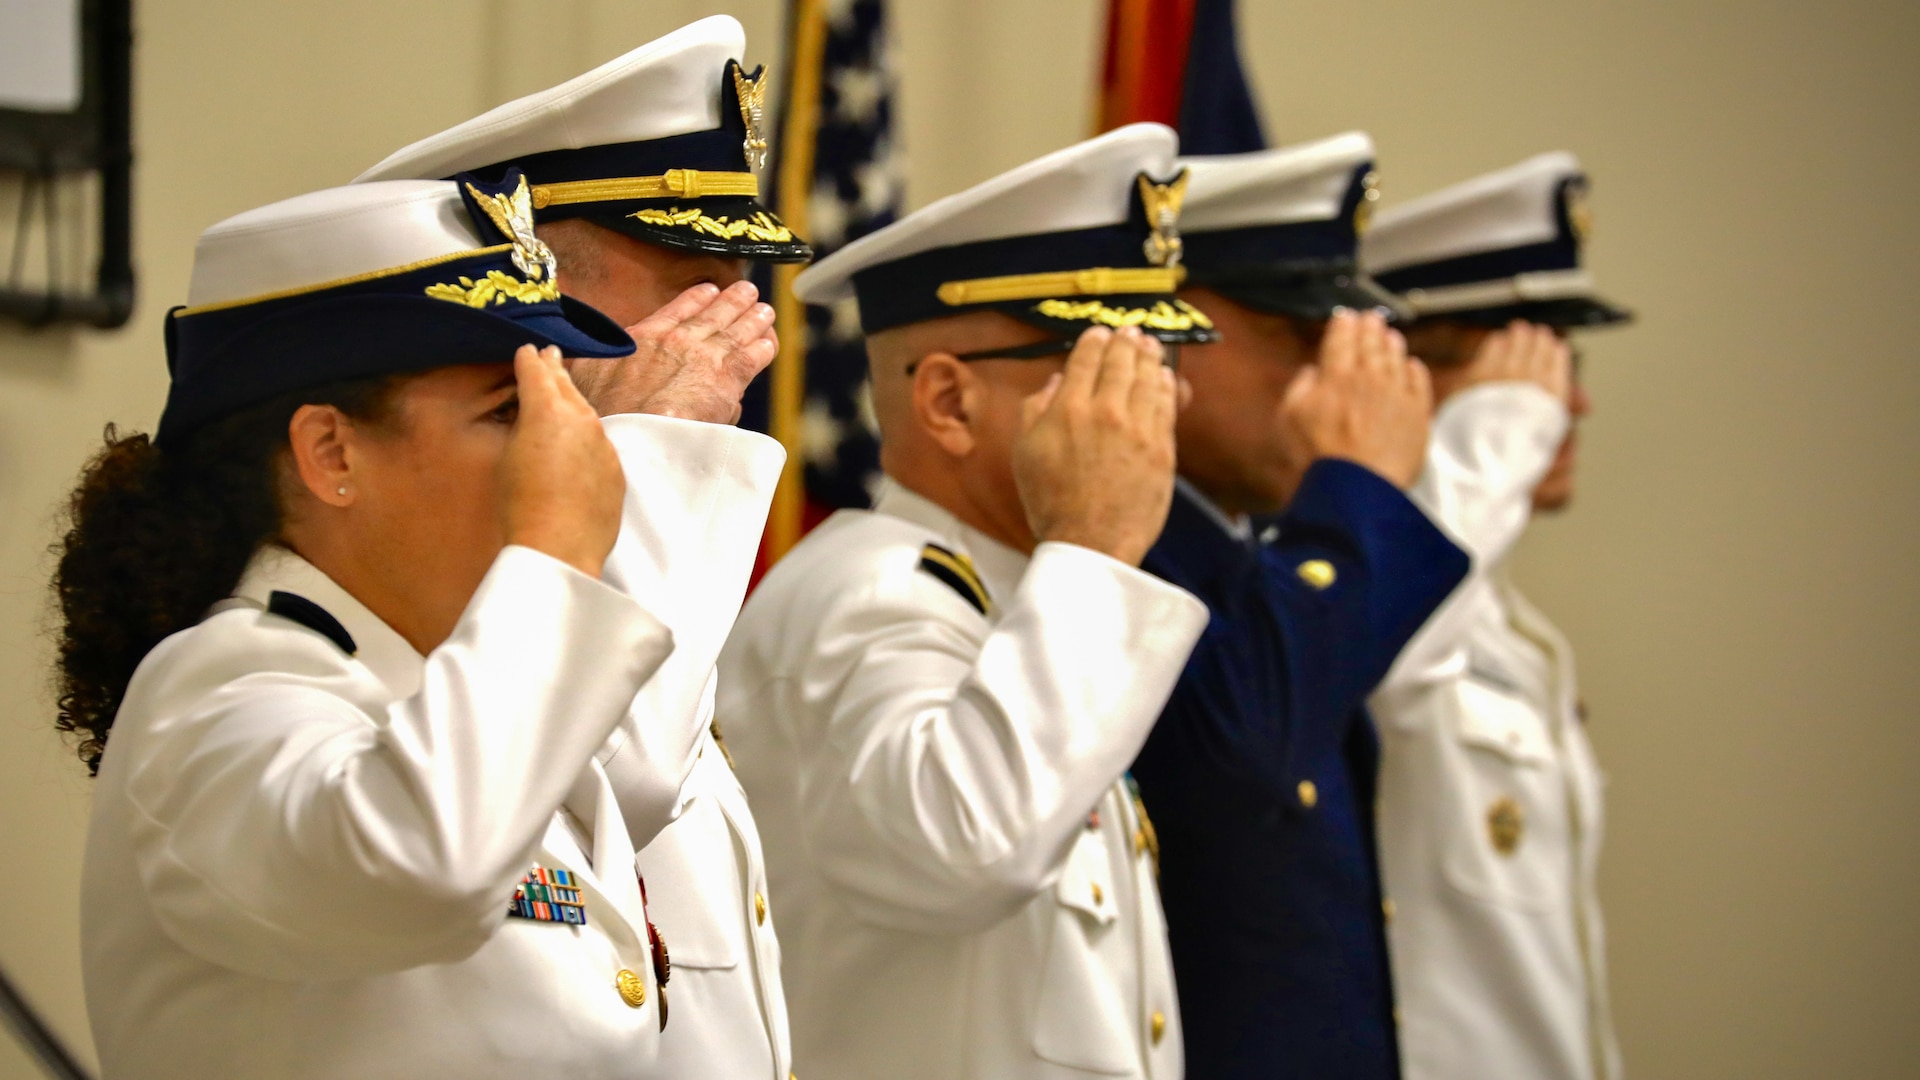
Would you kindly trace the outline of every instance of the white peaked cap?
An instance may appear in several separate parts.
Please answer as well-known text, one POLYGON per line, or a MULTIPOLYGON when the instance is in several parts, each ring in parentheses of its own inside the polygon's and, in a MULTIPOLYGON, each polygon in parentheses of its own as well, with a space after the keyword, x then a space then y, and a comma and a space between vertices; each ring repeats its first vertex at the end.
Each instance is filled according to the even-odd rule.
POLYGON ((216 304, 323 284, 477 250, 483 244, 453 182, 408 180, 324 189, 256 208, 219 222, 203 232, 197 243, 188 297, 190 306, 216 304))
POLYGON ((1559 234, 1561 184, 1584 175, 1576 156, 1564 151, 1542 154, 1507 168, 1380 210, 1362 241, 1362 259, 1370 273, 1381 274, 1406 266, 1553 241, 1559 234))
POLYGON ((720 127, 719 75, 727 61, 745 56, 745 33, 740 23, 731 16, 717 15, 694 22, 555 87, 513 101, 401 149, 359 176, 355 183, 378 180, 446 178, 463 171, 552 151, 653 140, 720 127))
POLYGON ((454 182, 430 180, 389 181, 324 189, 250 210, 205 229, 197 244, 187 305, 167 313, 166 344, 172 383, 156 438, 165 444, 187 436, 208 421, 286 393, 342 380, 402 374, 457 364, 509 362, 521 345, 558 346, 568 356, 611 357, 631 354, 632 340, 604 315, 559 293, 549 252, 533 238, 526 183, 522 174, 511 172, 496 185, 477 180, 467 200, 454 182))
POLYGON ((882 229, 857 240, 800 273, 793 289, 802 302, 825 305, 852 295, 855 273, 940 248, 993 240, 1121 224, 1130 220, 1138 174, 1165 181, 1176 173, 1177 134, 1159 123, 1131 124, 1052 153, 931 204, 882 229))
POLYGON ((1177 163, 1191 170, 1180 227, 1185 234, 1271 225, 1330 220, 1340 216, 1356 170, 1375 159, 1374 143, 1366 133, 1350 132, 1299 145, 1232 155, 1182 157, 1177 163))

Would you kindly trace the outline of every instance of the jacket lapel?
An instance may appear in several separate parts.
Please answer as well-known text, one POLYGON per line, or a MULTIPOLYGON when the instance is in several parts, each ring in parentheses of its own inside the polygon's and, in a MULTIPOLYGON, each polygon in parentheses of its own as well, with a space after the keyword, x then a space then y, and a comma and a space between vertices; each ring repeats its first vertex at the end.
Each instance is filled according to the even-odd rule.
POLYGON ((563 804, 581 823, 591 829, 592 865, 559 814, 554 815, 540 846, 541 858, 575 873, 589 902, 590 919, 599 918, 609 935, 628 938, 628 944, 638 948, 647 947, 646 922, 630 840, 609 782, 596 760, 578 778, 563 804))

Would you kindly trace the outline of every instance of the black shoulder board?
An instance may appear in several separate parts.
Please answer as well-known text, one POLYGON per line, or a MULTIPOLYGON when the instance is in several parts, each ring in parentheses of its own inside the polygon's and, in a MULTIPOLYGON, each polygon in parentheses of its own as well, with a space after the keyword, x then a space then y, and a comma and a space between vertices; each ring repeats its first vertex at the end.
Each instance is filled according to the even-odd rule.
POLYGON ((987 590, 968 558, 936 544, 926 544, 921 554, 919 568, 949 586, 982 615, 988 614, 992 608, 992 602, 987 590))
POLYGON ((344 626, 326 610, 307 598, 288 592, 275 590, 271 593, 267 608, 268 612, 304 626, 326 637, 350 656, 357 654, 357 645, 344 626))

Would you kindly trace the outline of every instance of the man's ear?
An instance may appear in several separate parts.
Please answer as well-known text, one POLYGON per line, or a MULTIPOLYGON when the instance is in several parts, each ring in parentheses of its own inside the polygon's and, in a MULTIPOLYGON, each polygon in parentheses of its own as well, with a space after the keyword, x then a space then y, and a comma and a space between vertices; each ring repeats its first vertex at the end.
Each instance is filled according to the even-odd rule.
POLYGON ((975 436, 970 426, 977 409, 977 380, 969 367, 950 353, 939 352, 925 355, 919 360, 913 377, 912 402, 916 422, 946 453, 955 458, 967 457, 975 448, 975 436))
POLYGON ((355 433, 351 419, 334 406, 309 404, 299 408, 289 422, 290 455, 301 486, 323 504, 338 508, 350 507, 359 494, 355 486, 353 445, 355 433))

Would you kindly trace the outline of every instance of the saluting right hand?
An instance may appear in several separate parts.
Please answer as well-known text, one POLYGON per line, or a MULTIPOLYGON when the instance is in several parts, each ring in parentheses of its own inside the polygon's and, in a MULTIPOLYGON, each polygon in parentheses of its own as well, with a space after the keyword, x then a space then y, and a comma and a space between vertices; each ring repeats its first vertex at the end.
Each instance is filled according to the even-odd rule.
POLYGON ((1560 401, 1568 401, 1571 385, 1571 349, 1550 327, 1515 320, 1506 327, 1486 336, 1471 361, 1460 370, 1457 386, 1461 388, 1477 384, 1506 381, 1528 382, 1539 386, 1560 401))
POLYGON ((1311 462, 1323 458, 1340 458, 1362 465, 1402 489, 1412 486, 1424 467, 1430 421, 1432 390, 1426 366, 1407 356, 1404 337, 1387 326, 1380 314, 1341 312, 1329 320, 1317 362, 1302 369, 1288 387, 1281 406, 1281 435, 1302 472, 1311 462))
POLYGON ((1021 434, 1013 449, 1013 469, 1029 522, 1036 540, 1075 543, 1136 566, 1161 533, 1171 502, 1175 462, 1174 421, 1177 410, 1177 379, 1163 363, 1164 346, 1131 326, 1117 333, 1098 327, 1083 333, 1061 373, 1024 403, 1021 434))
POLYGON ((570 380, 557 347, 539 351, 527 344, 516 352, 514 364, 519 396, 518 414, 500 462, 504 497, 502 512, 507 542, 540 551, 597 578, 618 534, 626 482, 618 457, 595 413, 570 380))
POLYGON ((758 300, 757 288, 744 280, 721 289, 710 283, 695 285, 627 330, 637 346, 634 354, 624 358, 574 360, 572 374, 577 387, 600 414, 646 413, 721 424, 737 422, 746 385, 771 362, 778 351, 774 309, 758 300))

